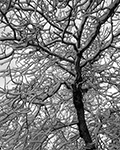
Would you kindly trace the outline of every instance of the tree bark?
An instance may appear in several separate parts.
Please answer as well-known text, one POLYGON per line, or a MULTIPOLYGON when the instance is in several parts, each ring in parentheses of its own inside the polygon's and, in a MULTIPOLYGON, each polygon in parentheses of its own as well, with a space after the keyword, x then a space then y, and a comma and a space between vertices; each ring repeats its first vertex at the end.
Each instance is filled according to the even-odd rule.
POLYGON ((92 139, 90 135, 86 124, 84 112, 84 105, 82 100, 83 100, 82 90, 81 89, 79 84, 78 88, 76 84, 73 84, 73 102, 77 112, 78 122, 78 130, 79 128, 80 137, 84 139, 86 146, 86 150, 95 150, 95 146, 92 141, 92 139))
MULTIPOLYGON (((86 150, 95 150, 95 145, 93 143, 92 139, 88 130, 88 129, 85 119, 84 109, 83 98, 82 85, 83 81, 81 73, 82 75, 82 73, 80 65, 80 62, 81 58, 79 57, 77 57, 75 66, 76 74, 76 78, 74 84, 72 85, 73 89, 73 102, 77 112, 78 122, 78 128, 80 136, 80 137, 84 139, 86 147, 86 150)), ((82 58, 82 55, 81 56, 82 58)))

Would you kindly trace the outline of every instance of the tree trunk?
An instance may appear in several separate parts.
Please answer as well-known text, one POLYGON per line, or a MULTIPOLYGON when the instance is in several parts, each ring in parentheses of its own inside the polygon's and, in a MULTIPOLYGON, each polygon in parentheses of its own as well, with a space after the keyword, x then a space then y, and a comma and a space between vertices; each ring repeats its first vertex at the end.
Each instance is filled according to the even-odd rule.
POLYGON ((84 105, 82 99, 83 101, 82 89, 81 91, 80 84, 78 87, 77 84, 74 83, 73 88, 73 102, 77 112, 78 122, 78 127, 80 135, 80 137, 84 139, 86 146, 86 150, 95 150, 95 146, 92 142, 92 139, 90 135, 86 124, 84 112, 84 105))

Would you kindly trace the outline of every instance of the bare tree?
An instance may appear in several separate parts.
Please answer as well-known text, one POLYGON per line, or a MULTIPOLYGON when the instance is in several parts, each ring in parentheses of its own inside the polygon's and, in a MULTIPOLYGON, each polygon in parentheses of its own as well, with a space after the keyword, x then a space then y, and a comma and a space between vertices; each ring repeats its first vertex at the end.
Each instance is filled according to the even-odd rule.
POLYGON ((100 150, 107 150, 120 149, 120 93, 120 39, 120 0, 1 0, 0 5, 0 81, 4 81, 4 85, 0 87, 0 144, 1 150, 84 150, 82 149, 91 150, 97 149, 100 150))

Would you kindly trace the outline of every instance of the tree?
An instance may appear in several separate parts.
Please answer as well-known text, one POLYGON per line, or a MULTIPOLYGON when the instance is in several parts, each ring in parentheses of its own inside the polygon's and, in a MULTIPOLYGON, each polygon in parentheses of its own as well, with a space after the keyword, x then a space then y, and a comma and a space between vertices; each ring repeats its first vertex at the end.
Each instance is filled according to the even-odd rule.
POLYGON ((92 150, 97 149, 112 150, 120 148, 120 134, 119 130, 120 126, 120 100, 119 102, 120 94, 120 63, 119 41, 120 35, 120 0, 43 0, 2 0, 0 3, 0 60, 1 68, 0 73, 1 81, 4 81, 4 86, 1 86, 0 91, 1 96, 0 101, 0 144, 1 150, 76 150, 81 149, 92 150))

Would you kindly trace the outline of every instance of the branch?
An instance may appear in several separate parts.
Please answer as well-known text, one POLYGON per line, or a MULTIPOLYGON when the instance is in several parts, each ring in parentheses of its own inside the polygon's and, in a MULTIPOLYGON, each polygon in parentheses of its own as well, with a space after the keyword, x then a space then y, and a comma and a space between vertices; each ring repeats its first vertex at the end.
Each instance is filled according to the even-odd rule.
MULTIPOLYGON (((47 17, 44 13, 38 10, 36 10, 36 12, 38 12, 52 26, 59 30, 58 30, 63 32, 64 30, 55 24, 54 22, 52 22, 50 18, 47 17)), ((34 12, 35 11, 35 8, 32 5, 30 5, 32 8, 26 7, 26 8, 24 8, 20 6, 20 8, 16 6, 14 6, 14 8, 20 11, 20 10, 23 10, 23 11, 31 11, 34 12), (33 9, 32 9, 33 8, 33 9)), ((78 38, 74 34, 68 31, 66 31, 66 33, 72 35, 76 39, 78 38)))
MULTIPOLYGON (((62 84, 65 84, 61 82, 59 82, 48 91, 50 92, 45 93, 41 98, 41 91, 39 95, 39 92, 36 97, 37 99, 41 99, 42 102, 46 100, 47 98, 52 97, 56 92, 57 94, 57 92, 60 88, 62 84)), ((40 101, 40 103, 39 106, 41 103, 40 101)), ((35 103, 37 103, 36 101, 35 103)))
POLYGON ((61 122, 57 122, 56 125, 55 124, 52 130, 53 131, 54 131, 67 127, 69 127, 75 125, 77 125, 78 121, 76 121, 78 120, 74 121, 69 124, 64 124, 61 122))
POLYGON ((52 56, 54 56, 60 59, 61 60, 67 61, 68 62, 72 64, 74 64, 74 61, 71 60, 61 56, 57 54, 50 51, 49 50, 48 48, 41 45, 40 44, 38 45, 34 43, 30 44, 32 43, 28 43, 28 45, 33 46, 35 46, 37 49, 37 51, 40 51, 40 49, 48 54, 52 56))
POLYGON ((0 41, 2 42, 7 41, 12 41, 17 40, 15 41, 20 41, 20 38, 15 37, 17 38, 13 37, 3 37, 5 38, 0 37, 0 41))
MULTIPOLYGON (((88 16, 84 16, 84 17, 80 25, 80 27, 77 33, 78 35, 78 48, 80 48, 80 42, 81 38, 84 28, 84 26, 87 20, 88 16)), ((88 4, 86 5, 87 7, 86 6, 85 11, 87 11, 93 1, 94 0, 90 0, 88 4)), ((85 2, 86 2, 86 1, 85 0, 85 2)))
POLYGON ((110 16, 114 14, 115 9, 117 8, 120 3, 120 1, 118 0, 115 1, 111 4, 110 5, 107 11, 108 12, 105 12, 103 16, 99 19, 100 18, 96 18, 97 22, 98 22, 96 26, 95 31, 90 35, 89 39, 85 45, 81 50, 79 47, 79 51, 78 55, 80 58, 82 52, 83 53, 88 47, 89 49, 89 47, 96 37, 98 35, 101 25, 105 23, 110 16))
POLYGON ((5 59, 13 55, 14 51, 13 49, 13 51, 6 55, 7 54, 4 54, 5 56, 0 57, 0 61, 1 60, 5 59))
POLYGON ((14 36, 15 40, 16 38, 16 34, 15 30, 9 22, 8 18, 6 17, 6 13, 4 13, 0 8, 0 11, 2 15, 6 21, 8 26, 12 29, 14 36))
POLYGON ((70 74, 74 77, 75 77, 75 74, 71 71, 64 67, 62 66, 64 65, 59 64, 61 63, 56 62, 58 66, 70 74))
POLYGON ((70 19, 72 15, 72 9, 71 9, 69 14, 68 17, 68 21, 66 26, 63 31, 62 37, 62 41, 64 41, 64 36, 70 23, 70 19))
POLYGON ((106 49, 111 45, 111 40, 105 47, 101 49, 92 57, 91 57, 84 62, 80 65, 81 69, 83 67, 88 63, 96 61, 96 58, 106 49))

